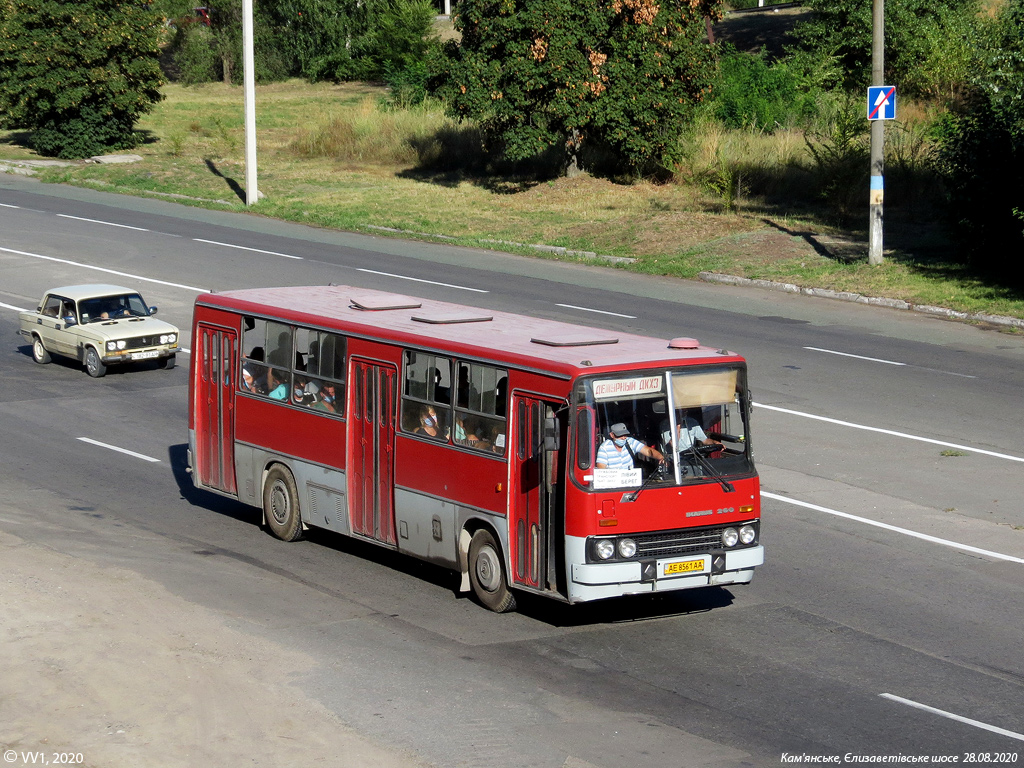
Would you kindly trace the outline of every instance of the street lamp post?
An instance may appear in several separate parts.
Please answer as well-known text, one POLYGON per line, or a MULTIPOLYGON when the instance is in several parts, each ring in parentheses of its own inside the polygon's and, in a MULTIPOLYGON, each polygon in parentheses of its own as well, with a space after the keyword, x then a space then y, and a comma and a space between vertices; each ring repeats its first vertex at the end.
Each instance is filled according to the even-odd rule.
POLYGON ((254 56, 253 0, 243 0, 243 74, 245 125, 245 200, 247 207, 255 204, 258 198, 256 150, 254 56))

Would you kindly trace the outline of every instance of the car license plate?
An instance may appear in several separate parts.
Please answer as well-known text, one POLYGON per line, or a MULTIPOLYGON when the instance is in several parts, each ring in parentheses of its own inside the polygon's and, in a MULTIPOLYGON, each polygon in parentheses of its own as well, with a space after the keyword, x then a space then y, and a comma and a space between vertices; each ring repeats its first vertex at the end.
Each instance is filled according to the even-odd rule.
POLYGON ((667 576, 672 575, 697 572, 703 572, 705 568, 705 561, 703 557, 697 559, 666 563, 663 567, 663 575, 667 576))
POLYGON ((150 359, 155 358, 159 356, 159 351, 157 350, 148 351, 131 354, 131 360, 137 360, 150 359))

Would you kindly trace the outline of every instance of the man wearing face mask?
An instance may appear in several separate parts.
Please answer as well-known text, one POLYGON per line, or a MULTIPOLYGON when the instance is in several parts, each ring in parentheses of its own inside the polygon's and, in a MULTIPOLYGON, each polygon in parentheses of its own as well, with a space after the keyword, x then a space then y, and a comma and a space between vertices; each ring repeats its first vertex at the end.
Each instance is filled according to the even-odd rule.
POLYGON ((660 462, 664 460, 664 456, 657 450, 642 443, 629 435, 629 431, 624 423, 614 423, 609 431, 610 438, 604 441, 598 449, 595 466, 602 469, 606 468, 615 469, 632 469, 635 465, 635 457, 642 455, 652 458, 660 462))

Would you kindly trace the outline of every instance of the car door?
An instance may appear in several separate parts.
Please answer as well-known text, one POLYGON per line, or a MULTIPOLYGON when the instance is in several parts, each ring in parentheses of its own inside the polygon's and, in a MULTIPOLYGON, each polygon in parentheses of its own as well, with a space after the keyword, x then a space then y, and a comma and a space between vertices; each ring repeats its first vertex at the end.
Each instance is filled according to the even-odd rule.
POLYGON ((36 329, 46 348, 49 352, 64 355, 73 355, 72 345, 73 341, 66 329, 66 321, 62 315, 65 306, 70 304, 73 308, 73 303, 62 297, 54 295, 48 295, 44 300, 40 312, 37 317, 36 329))

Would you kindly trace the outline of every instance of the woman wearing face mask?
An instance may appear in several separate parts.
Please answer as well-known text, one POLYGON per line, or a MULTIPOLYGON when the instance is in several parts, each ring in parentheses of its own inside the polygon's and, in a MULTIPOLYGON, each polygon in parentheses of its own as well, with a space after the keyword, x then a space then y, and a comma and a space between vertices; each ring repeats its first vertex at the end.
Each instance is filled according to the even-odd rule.
POLYGON ((609 438, 602 443, 598 450, 595 464, 596 468, 625 469, 634 469, 634 457, 641 455, 650 457, 660 462, 664 460, 664 456, 653 447, 647 446, 629 435, 629 431, 624 423, 614 423, 609 431, 609 438))
POLYGON ((419 424, 414 430, 415 433, 422 434, 432 437, 442 437, 441 428, 435 409, 431 406, 424 406, 420 408, 419 417, 419 424))

